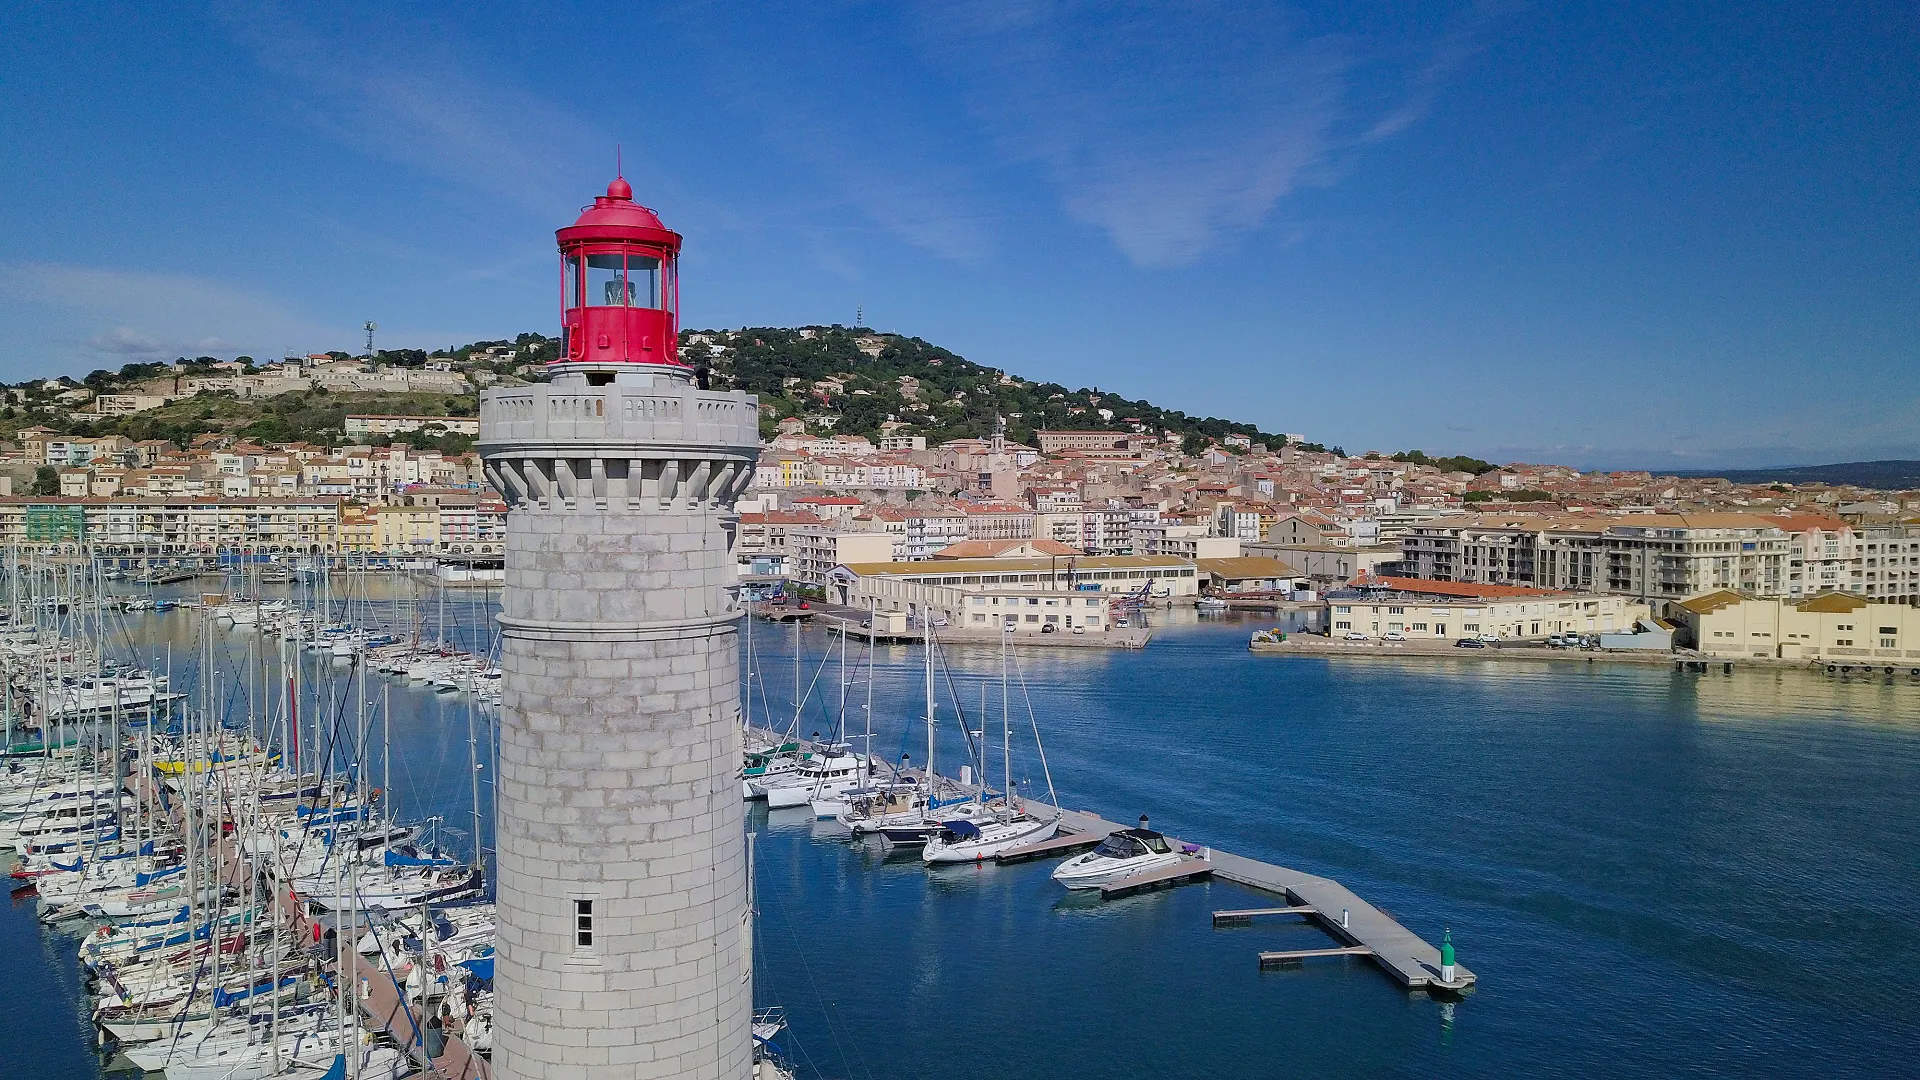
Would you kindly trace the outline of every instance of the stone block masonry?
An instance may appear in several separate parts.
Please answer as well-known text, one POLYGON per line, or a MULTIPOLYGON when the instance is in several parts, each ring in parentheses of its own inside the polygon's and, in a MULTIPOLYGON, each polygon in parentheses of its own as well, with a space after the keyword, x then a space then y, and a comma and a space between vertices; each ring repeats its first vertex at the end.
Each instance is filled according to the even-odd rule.
POLYGON ((660 369, 571 366, 558 370, 552 383, 483 395, 480 450, 497 487, 509 497, 502 623, 503 702, 497 782, 498 926, 494 1072, 503 1080, 731 1080, 751 1074, 751 1006, 744 827, 737 775, 742 752, 731 532, 733 498, 750 477, 757 439, 752 397, 699 390, 660 369), (699 425, 672 423, 683 417, 720 418, 699 425))

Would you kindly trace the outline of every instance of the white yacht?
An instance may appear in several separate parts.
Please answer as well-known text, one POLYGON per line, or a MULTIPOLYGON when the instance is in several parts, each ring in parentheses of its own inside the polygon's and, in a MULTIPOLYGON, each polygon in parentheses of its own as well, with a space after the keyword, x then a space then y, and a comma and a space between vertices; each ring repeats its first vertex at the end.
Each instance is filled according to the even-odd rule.
POLYGON ((1117 831, 1107 837, 1093 850, 1066 860, 1051 875, 1053 879, 1070 889, 1095 888, 1140 873, 1177 863, 1185 856, 1161 834, 1147 829, 1143 817, 1142 827, 1117 831))
POLYGON ((803 763, 800 768, 756 786, 764 792, 770 810, 808 805, 813 799, 836 795, 867 783, 866 759, 852 753, 844 747, 836 747, 828 752, 803 763))

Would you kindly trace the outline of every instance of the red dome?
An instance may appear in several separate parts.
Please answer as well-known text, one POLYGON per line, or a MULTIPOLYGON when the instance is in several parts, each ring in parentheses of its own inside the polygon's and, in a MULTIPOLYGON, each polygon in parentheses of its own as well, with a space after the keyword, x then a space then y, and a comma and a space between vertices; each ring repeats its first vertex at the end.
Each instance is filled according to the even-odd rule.
POLYGON ((682 238, 666 227, 654 211, 633 201, 631 184, 618 176, 608 187, 608 195, 596 197, 592 205, 585 208, 573 225, 556 231, 561 245, 599 240, 636 240, 663 245, 677 253, 682 238))

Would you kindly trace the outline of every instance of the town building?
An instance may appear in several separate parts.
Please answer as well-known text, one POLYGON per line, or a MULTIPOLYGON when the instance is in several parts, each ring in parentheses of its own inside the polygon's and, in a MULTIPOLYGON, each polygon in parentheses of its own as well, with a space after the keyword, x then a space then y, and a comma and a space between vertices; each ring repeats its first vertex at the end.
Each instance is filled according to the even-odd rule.
POLYGON ((1138 455, 1152 440, 1134 433, 1107 431, 1042 430, 1034 433, 1042 454, 1053 455, 1071 451, 1087 457, 1130 457, 1138 455))
POLYGON ((1432 519, 1408 525, 1399 569, 1407 577, 1552 589, 1616 593, 1648 599, 1677 599, 1724 587, 1759 596, 1787 595, 1791 541, 1777 522, 1755 515, 1732 513, 1697 514, 1555 515, 1465 515, 1432 519))
POLYGON ((905 613, 916 625, 924 616, 966 628, 989 628, 1017 609, 1022 629, 1038 631, 1050 622, 1068 632, 1076 626, 1091 630, 1107 628, 1106 610, 1114 595, 1145 594, 1163 598, 1193 597, 1197 592, 1196 569, 1190 561, 1160 557, 1134 556, 1027 557, 1023 558, 966 558, 917 562, 851 562, 832 567, 828 579, 829 599, 858 608, 905 613), (1038 615, 1028 627, 1025 614, 1038 615))
POLYGON ((342 424, 347 435, 391 435, 425 430, 456 434, 479 435, 479 422, 478 417, 365 415, 348 415, 342 424))
POLYGON ((1629 630, 1650 614, 1647 605, 1629 597, 1613 594, 1577 593, 1481 583, 1443 582, 1401 577, 1372 577, 1356 582, 1354 588, 1333 592, 1326 596, 1327 625, 1335 638, 1357 631, 1377 640, 1385 633, 1398 633, 1412 640, 1443 640, 1490 635, 1503 639, 1536 640, 1559 634, 1595 635, 1629 630))
POLYGON ((1920 670, 1920 606, 1879 601, 1845 593, 1829 592, 1801 598, 1751 598, 1726 589, 1692 597, 1668 607, 1668 618, 1681 626, 1684 643, 1711 657, 1796 659, 1904 670, 1920 670))

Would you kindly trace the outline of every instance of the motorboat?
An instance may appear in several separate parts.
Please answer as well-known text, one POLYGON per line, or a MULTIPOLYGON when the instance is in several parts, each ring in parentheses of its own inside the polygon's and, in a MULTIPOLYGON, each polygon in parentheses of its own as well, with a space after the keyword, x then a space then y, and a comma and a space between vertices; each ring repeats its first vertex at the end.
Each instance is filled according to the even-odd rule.
POLYGON ((1053 879, 1071 890, 1096 888, 1133 875, 1178 863, 1186 856, 1171 844, 1164 835, 1146 828, 1142 827, 1119 830, 1103 839, 1094 849, 1064 861, 1051 875, 1053 879))
POLYGON ((1196 611, 1217 613, 1227 611, 1230 603, 1223 599, 1211 596, 1203 596, 1196 599, 1194 606, 1196 611))

